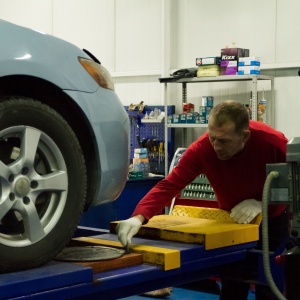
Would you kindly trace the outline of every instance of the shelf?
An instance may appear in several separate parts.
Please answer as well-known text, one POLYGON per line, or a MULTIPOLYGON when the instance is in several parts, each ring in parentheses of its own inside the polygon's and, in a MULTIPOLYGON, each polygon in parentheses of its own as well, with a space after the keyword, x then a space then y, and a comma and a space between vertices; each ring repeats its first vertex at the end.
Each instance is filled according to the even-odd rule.
MULTIPOLYGON (((274 126, 274 120, 275 116, 274 109, 274 101, 275 97, 274 88, 274 76, 260 75, 221 75, 223 76, 201 77, 193 77, 177 78, 172 76, 163 78, 159 78, 159 82, 165 84, 164 95, 164 104, 166 108, 168 104, 167 91, 167 84, 171 83, 178 83, 182 84, 182 103, 187 103, 187 84, 190 83, 232 82, 243 82, 247 81, 252 82, 251 88, 252 98, 252 119, 257 121, 257 107, 258 103, 257 94, 257 87, 258 81, 263 81, 265 80, 270 81, 271 87, 271 97, 268 101, 267 110, 267 118, 269 126, 274 126)), ((207 128, 208 124, 178 123, 167 123, 167 120, 165 120, 165 126, 168 128, 183 128, 183 147, 187 147, 187 128, 207 128)), ((168 171, 168 159, 165 159, 165 175, 168 171)), ((168 144, 165 147, 165 157, 167 158, 168 149, 168 144)), ((167 135, 165 130, 165 139, 167 139, 167 135)))
POLYGON ((273 76, 259 75, 225 75, 221 76, 201 77, 177 78, 173 77, 159 78, 160 83, 191 83, 208 82, 237 81, 250 81, 254 79, 261 80, 270 80, 274 78, 273 76))
POLYGON ((145 118, 141 119, 141 123, 160 123, 164 122, 164 118, 160 119, 143 119, 145 118))
POLYGON ((168 122, 167 127, 174 128, 207 128, 208 124, 189 123, 169 123, 168 122))
MULTIPOLYGON (((123 71, 119 71, 111 72, 112 77, 115 78, 128 77, 149 76, 161 76, 163 70, 157 69, 154 70, 145 70, 123 71)), ((300 68, 300 61, 295 62, 273 63, 271 63, 261 64, 260 69, 263 70, 268 70, 287 69, 300 68)), ((170 74, 177 70, 179 69, 172 69, 171 71, 170 69, 170 74)), ((248 76, 246 75, 236 75, 240 77, 244 76, 248 76)), ((184 78, 189 81, 191 79, 189 78, 184 78)), ((215 78, 222 77, 223 76, 219 76, 215 78)), ((213 78, 211 77, 204 77, 207 78, 213 78)), ((173 76, 169 78, 173 79, 173 76)), ((250 80, 248 79, 242 79, 245 80, 250 80)), ((225 77, 230 77, 226 75, 225 77)), ((263 76, 261 75, 256 75, 259 76, 263 76)), ((160 82, 164 82, 166 81, 162 81, 160 82)))

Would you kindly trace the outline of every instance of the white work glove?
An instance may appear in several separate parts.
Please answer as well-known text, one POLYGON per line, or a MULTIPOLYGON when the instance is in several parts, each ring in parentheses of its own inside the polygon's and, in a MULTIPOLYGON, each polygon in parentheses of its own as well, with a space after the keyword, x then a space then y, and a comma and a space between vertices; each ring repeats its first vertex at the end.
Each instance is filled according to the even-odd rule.
POLYGON ((116 230, 118 237, 119 240, 124 247, 131 243, 131 239, 139 230, 142 225, 142 223, 139 219, 135 217, 131 217, 131 218, 122 221, 117 225, 116 230))
POLYGON ((254 199, 249 199, 241 202, 234 207, 231 211, 230 217, 236 222, 240 224, 247 224, 251 222, 258 214, 262 212, 262 204, 261 202, 254 199))

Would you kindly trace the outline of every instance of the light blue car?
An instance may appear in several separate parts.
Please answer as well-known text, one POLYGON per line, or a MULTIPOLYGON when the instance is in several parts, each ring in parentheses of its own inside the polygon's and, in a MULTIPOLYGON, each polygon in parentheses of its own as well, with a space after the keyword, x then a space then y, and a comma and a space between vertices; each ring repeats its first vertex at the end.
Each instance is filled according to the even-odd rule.
POLYGON ((1 182, 0 207, 0 272, 9 272, 39 266, 54 258, 65 246, 69 241, 80 220, 82 212, 90 206, 104 203, 115 200, 121 193, 127 178, 129 162, 129 118, 116 93, 110 74, 92 54, 58 38, 0 20, 0 178, 1 182))

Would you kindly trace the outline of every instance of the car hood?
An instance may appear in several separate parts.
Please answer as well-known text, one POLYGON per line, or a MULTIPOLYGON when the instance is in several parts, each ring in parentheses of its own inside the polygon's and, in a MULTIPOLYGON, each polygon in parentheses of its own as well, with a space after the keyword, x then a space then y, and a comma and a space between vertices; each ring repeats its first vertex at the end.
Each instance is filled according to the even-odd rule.
POLYGON ((72 44, 59 38, 1 20, 0 21, 0 76, 23 75, 38 77, 49 81, 63 89, 70 90, 74 90, 86 92, 95 92, 99 87, 97 84, 81 65, 78 60, 78 57, 90 58, 84 51, 72 44))

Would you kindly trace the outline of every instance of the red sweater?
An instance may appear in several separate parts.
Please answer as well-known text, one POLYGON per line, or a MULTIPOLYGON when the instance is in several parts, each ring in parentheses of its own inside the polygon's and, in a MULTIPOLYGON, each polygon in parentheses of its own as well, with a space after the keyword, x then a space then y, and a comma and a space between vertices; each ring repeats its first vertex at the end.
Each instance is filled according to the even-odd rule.
MULTIPOLYGON (((251 134, 247 143, 242 151, 228 160, 219 160, 209 140, 207 132, 189 146, 177 165, 167 177, 156 184, 142 199, 137 206, 132 215, 141 214, 148 220, 158 213, 184 188, 196 178, 199 174, 205 174, 214 190, 217 198, 219 207, 225 210, 230 210, 240 202, 246 199, 251 199, 262 200, 262 192, 266 177, 266 164, 271 163, 278 163, 286 161, 286 147, 287 139, 282 133, 263 123, 254 121, 250 121, 250 128, 251 134)), ((287 205, 269 205, 269 218, 275 217, 282 213, 287 205)))

